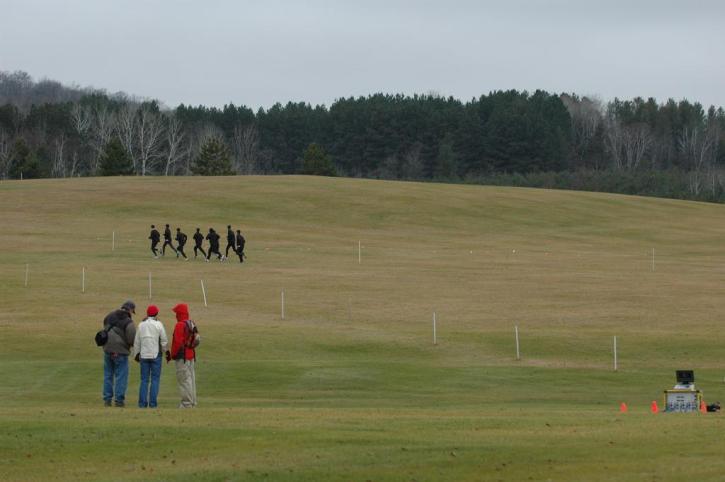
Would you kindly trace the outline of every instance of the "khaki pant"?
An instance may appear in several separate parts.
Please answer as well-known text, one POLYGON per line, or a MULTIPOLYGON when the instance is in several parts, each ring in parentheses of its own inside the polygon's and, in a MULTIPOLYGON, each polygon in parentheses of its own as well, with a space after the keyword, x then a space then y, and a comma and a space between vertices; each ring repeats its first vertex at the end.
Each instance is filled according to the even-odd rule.
POLYGON ((181 398, 180 408, 188 408, 195 407, 197 403, 195 377, 195 368, 193 360, 175 360, 176 368, 177 381, 179 389, 179 393, 181 398))

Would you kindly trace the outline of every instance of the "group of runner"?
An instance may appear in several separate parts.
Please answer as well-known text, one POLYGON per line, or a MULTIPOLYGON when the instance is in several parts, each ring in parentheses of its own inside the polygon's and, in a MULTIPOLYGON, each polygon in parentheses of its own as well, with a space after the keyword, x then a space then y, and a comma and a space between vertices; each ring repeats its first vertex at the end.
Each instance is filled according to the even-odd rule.
MULTIPOLYGON (((233 231, 231 225, 227 225, 227 243, 225 254, 221 254, 219 241, 221 237, 213 228, 209 228, 207 235, 205 236, 200 232, 200 228, 196 228, 196 231, 193 236, 194 242, 194 257, 196 258, 200 251, 206 261, 208 263, 212 254, 216 255, 219 260, 224 261, 228 259, 230 248, 239 258, 240 263, 243 263, 245 256, 244 251, 245 243, 245 239, 239 230, 233 231), (207 253, 202 246, 204 239, 209 240, 209 246, 207 253)), ((151 225, 151 231, 148 239, 151 239, 151 250, 155 259, 160 256, 165 256, 165 251, 167 246, 175 253, 177 258, 181 256, 188 261, 188 258, 184 251, 184 247, 188 239, 186 234, 182 232, 180 228, 176 228, 176 237, 172 238, 172 232, 169 224, 165 224, 164 235, 164 243, 160 251, 157 247, 161 240, 161 236, 155 225, 151 225), (173 238, 177 242, 176 246, 172 244, 173 238)))

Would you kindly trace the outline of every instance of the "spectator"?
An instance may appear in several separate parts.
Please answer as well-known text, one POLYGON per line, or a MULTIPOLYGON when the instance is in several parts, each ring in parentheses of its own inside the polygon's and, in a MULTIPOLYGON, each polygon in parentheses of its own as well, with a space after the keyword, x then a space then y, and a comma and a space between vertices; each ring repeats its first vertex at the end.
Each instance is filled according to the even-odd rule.
POLYGON ((140 383, 138 404, 140 408, 156 408, 159 389, 162 363, 162 353, 165 352, 167 360, 171 359, 168 349, 168 339, 163 324, 156 317, 160 311, 154 304, 147 307, 147 317, 140 323, 136 332, 134 344, 135 360, 140 363, 140 383))
POLYGON ((175 360, 177 379, 181 400, 179 408, 194 408, 197 404, 195 376, 195 350, 199 343, 200 339, 196 325, 189 317, 188 304, 179 303, 172 310, 176 315, 177 322, 174 329, 172 342, 171 357, 175 360))
POLYGON ((121 308, 108 314, 103 321, 103 327, 108 331, 108 340, 104 346, 104 373, 103 396, 105 406, 110 406, 114 400, 116 407, 125 407, 125 394, 128 382, 128 357, 134 342, 136 330, 131 316, 135 313, 135 303, 129 300, 124 303, 121 308))

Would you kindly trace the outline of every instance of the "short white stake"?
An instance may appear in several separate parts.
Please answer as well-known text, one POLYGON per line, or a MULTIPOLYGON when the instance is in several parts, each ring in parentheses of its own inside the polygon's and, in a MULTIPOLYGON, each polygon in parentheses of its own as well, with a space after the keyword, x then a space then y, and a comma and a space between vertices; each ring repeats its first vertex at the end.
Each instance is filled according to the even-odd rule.
POLYGON ((654 273, 655 269, 655 250, 656 249, 652 248, 652 270, 654 273))
POLYGON ((150 271, 148 274, 148 294, 150 300, 152 297, 152 275, 150 271))
POLYGON ((358 264, 361 264, 361 241, 359 241, 358 244, 358 264))
POLYGON ((85 293, 85 267, 83 267, 82 270, 82 293, 85 293))
POLYGON ((281 319, 284 320, 285 318, 285 296, 284 289, 282 289, 281 294, 281 319))
POLYGON ((515 326, 515 332, 516 352, 516 360, 520 360, 520 350, 519 337, 518 326, 515 326))
POLYGON ((203 293, 204 305, 206 308, 207 306, 207 300, 205 288, 203 281, 204 280, 200 280, 202 292, 203 293))
POLYGON ((116 250, 115 249, 115 231, 113 231, 112 234, 112 251, 116 250))
POLYGON ((618 371, 617 349, 617 338, 615 335, 613 338, 613 349, 614 367, 614 371, 618 371))
POLYGON ((28 286, 29 276, 29 264, 26 264, 25 277, 25 282, 24 286, 26 287, 28 286))
POLYGON ((433 330, 433 344, 436 345, 437 345, 437 341, 436 324, 436 314, 437 313, 433 312, 433 326, 432 324, 433 330))

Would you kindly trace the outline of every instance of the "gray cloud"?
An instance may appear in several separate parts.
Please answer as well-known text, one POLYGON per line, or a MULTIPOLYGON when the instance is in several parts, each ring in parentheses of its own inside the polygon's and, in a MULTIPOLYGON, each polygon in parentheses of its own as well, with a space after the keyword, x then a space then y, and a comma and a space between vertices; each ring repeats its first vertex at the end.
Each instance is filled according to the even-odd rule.
POLYGON ((173 107, 179 103, 219 105, 229 102, 257 107, 288 100, 330 104, 337 97, 381 92, 410 94, 433 91, 466 99, 497 89, 541 89, 599 95, 605 99, 652 95, 659 100, 687 98, 708 104, 725 105, 725 65, 717 55, 725 43, 724 6, 720 2, 628 1, 455 1, 269 1, 69 0, 0 0, 0 70, 25 70, 34 75, 156 98, 173 107))

